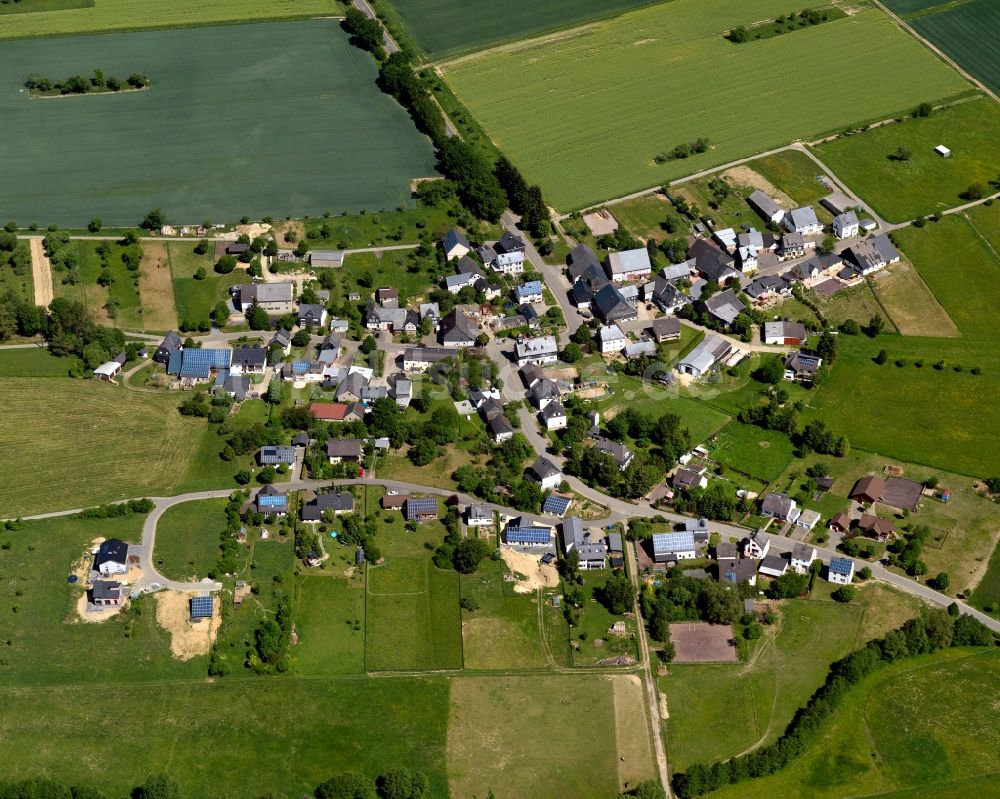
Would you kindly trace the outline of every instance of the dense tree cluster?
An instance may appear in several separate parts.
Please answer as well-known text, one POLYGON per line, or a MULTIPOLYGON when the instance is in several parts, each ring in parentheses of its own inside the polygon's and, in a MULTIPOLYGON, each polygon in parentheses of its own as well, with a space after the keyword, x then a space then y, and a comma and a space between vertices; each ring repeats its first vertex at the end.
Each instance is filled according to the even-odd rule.
POLYGON ((54 80, 38 74, 31 74, 25 79, 24 86, 31 92, 37 94, 82 94, 102 92, 118 92, 128 87, 132 89, 142 89, 148 87, 150 83, 148 76, 138 73, 132 73, 126 80, 115 76, 105 76, 102 70, 96 68, 91 78, 84 75, 73 75, 61 80, 54 80))
POLYGON ((954 615, 943 610, 927 610, 919 617, 908 621, 899 629, 891 631, 882 638, 874 640, 831 665, 825 682, 796 714, 781 737, 773 743, 727 761, 710 764, 696 764, 674 777, 674 791, 683 799, 700 796, 730 784, 775 773, 794 761, 816 740, 826 722, 852 687, 873 671, 902 658, 930 653, 953 646, 988 646, 994 644, 994 636, 986 627, 969 615, 954 615))
POLYGON ((148 514, 156 507, 152 500, 144 498, 119 503, 102 505, 85 509, 78 514, 80 518, 102 519, 115 518, 120 518, 135 514, 148 514))
POLYGON ((490 459, 485 467, 470 465, 460 467, 452 475, 460 491, 471 494, 486 501, 500 503, 528 512, 537 512, 541 505, 542 493, 538 485, 524 477, 525 462, 533 456, 534 452, 522 434, 516 432, 512 438, 492 448, 490 459))
POLYGON ((640 594, 641 607, 650 635, 657 641, 668 641, 668 624, 683 621, 700 620, 718 624, 733 624, 743 616, 743 599, 750 595, 751 590, 748 584, 744 583, 734 587, 715 582, 682 576, 678 569, 672 569, 658 586, 646 584, 640 594))

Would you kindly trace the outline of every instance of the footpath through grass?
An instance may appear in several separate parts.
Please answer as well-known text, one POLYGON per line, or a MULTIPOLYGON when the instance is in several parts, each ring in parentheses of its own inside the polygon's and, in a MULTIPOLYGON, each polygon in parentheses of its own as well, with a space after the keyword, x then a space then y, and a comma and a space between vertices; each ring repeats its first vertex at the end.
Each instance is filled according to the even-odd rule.
POLYGON ((539 182, 553 207, 566 211, 642 189, 748 155, 861 122, 907 112, 920 102, 954 96, 968 89, 966 82, 878 9, 870 6, 851 16, 781 36, 737 46, 723 38, 724 31, 759 18, 773 18, 790 10, 779 0, 757 0, 752 10, 727 0, 673 0, 558 37, 517 43, 458 59, 442 66, 447 80, 505 152, 520 166, 529 182, 539 182), (774 103, 775 81, 764 76, 795 75, 796 84, 824 87, 799 97, 796 113, 760 115, 759 110, 774 103), (701 137, 710 139, 707 153, 657 164, 657 156, 701 137), (839 64, 836 81, 830 79, 829 64, 839 64))

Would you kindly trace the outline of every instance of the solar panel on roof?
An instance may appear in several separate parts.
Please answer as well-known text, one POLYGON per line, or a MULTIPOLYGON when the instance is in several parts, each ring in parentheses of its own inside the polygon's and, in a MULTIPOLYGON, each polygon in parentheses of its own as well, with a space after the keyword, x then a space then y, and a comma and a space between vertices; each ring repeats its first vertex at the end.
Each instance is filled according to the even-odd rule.
POLYGON ((547 529, 537 528, 509 528, 506 532, 506 538, 507 542, 533 544, 548 544, 550 540, 550 533, 547 529))
POLYGON ((258 504, 262 506, 284 506, 286 503, 286 496, 265 496, 258 496, 258 504))
POLYGON ((190 610, 192 618, 210 618, 213 613, 213 600, 211 596, 200 596, 194 597, 190 600, 190 610))
POLYGON ((571 503, 571 499, 558 496, 548 496, 543 505, 543 512, 551 513, 559 515, 565 513, 571 503))

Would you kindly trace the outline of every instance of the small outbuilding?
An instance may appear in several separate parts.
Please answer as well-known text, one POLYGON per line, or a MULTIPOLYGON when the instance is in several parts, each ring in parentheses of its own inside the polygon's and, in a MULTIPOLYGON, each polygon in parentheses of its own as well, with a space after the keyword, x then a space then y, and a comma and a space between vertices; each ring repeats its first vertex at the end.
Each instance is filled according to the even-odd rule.
POLYGON ((934 151, 942 157, 947 158, 951 156, 951 150, 943 144, 934 147, 934 151))

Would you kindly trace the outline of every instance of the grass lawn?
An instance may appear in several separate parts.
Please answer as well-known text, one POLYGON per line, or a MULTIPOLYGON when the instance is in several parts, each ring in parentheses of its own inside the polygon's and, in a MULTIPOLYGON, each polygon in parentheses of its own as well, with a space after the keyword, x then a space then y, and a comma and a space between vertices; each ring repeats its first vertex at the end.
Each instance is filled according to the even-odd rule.
POLYGON ((750 162, 747 166, 752 169, 785 194, 797 205, 813 204, 817 214, 829 213, 819 204, 820 200, 831 192, 817 178, 822 172, 821 168, 801 151, 784 151, 750 162))
POLYGON ((608 209, 619 223, 634 235, 645 240, 654 239, 660 242, 667 237, 667 233, 662 229, 661 225, 670 214, 674 213, 672 207, 663 194, 656 193, 608 206, 608 209))
POLYGON ((407 766, 428 776, 430 796, 447 796, 445 760, 449 687, 444 679, 338 680, 286 676, 142 685, 115 684, 115 691, 126 711, 111 712, 99 702, 81 701, 80 686, 3 689, 6 763, 5 775, 16 778, 47 774, 64 781, 96 785, 109 795, 124 796, 149 774, 167 771, 180 783, 182 796, 252 796, 268 791, 280 796, 310 795, 318 783, 348 769, 374 778, 391 766, 407 766), (109 771, 106 764, 119 752, 122 741, 128 741, 129 757, 119 768, 109 771), (226 735, 236 723, 246 745, 229 745, 226 735))
POLYGON ((994 253, 1000 250, 1000 203, 994 203, 989 206, 981 205, 967 211, 963 214, 970 222, 976 231, 987 241, 994 253))
POLYGON ((778 737, 799 707, 824 680, 830 663, 885 630, 865 620, 870 615, 886 615, 895 627, 914 611, 901 611, 891 602, 889 611, 882 609, 887 597, 895 593, 878 585, 863 586, 860 597, 848 606, 828 600, 797 600, 780 602, 780 625, 765 629, 765 637, 756 644, 747 663, 728 665, 673 664, 660 686, 667 694, 669 717, 667 724, 668 755, 673 769, 682 770, 692 763, 728 757, 778 737))
POLYGON ((185 327, 194 328, 201 320, 207 320, 217 303, 229 299, 229 286, 247 281, 247 275, 244 269, 237 269, 227 275, 220 275, 214 271, 213 254, 211 250, 202 256, 192 251, 196 243, 186 241, 166 242, 168 260, 172 277, 172 288, 176 306, 176 317, 185 327), (193 277, 200 268, 204 268, 208 275, 203 279, 197 280, 193 277))
POLYGON ((910 227, 895 232, 900 248, 917 269, 923 279, 965 336, 982 339, 995 339, 999 335, 993 320, 993 310, 1000 301, 1000 259, 985 238, 977 234, 966 219, 955 216, 950 216, 920 229, 910 227))
POLYGON ((4 409, 0 423, 0 438, 13 450, 32 452, 33 467, 9 470, 0 492, 0 506, 6 515, 33 514, 146 495, 168 495, 183 485, 218 488, 232 483, 232 476, 241 466, 219 460, 217 454, 225 442, 201 421, 183 417, 176 411, 178 397, 123 390, 98 381, 43 378, 5 378, 0 381, 0 404, 4 409), (192 481, 188 476, 192 469, 198 473, 192 481))
POLYGON ((933 113, 930 117, 906 120, 821 144, 814 148, 815 152, 849 187, 872 205, 877 212, 889 221, 898 222, 957 206, 965 201, 958 196, 972 183, 984 184, 997 177, 997 164, 1000 159, 1000 145, 994 133, 1000 123, 1000 107, 991 99, 981 97, 933 113), (901 146, 909 149, 913 155, 906 161, 896 161, 889 158, 901 146), (932 150, 938 144, 944 144, 952 150, 952 156, 944 159, 932 150))
POLYGON ((467 677, 452 679, 447 751, 451 795, 458 797, 484 796, 491 788, 497 796, 571 796, 577 799, 606 799, 619 791, 612 680, 606 676, 592 675, 554 676, 519 677, 467 677))
POLYGON ((220 535, 225 526, 225 508, 227 500, 216 499, 184 503, 173 507, 165 512, 157 524, 156 545, 154 555, 157 570, 167 578, 193 582, 203 579, 216 567, 220 552, 220 535))
POLYGON ((752 11, 726 0, 674 0, 557 37, 515 43, 443 64, 446 79, 500 146, 520 166, 527 180, 541 184, 549 203, 563 212, 646 188, 744 156, 849 125, 906 112, 923 100, 952 97, 967 90, 969 85, 875 7, 862 8, 855 15, 785 35, 735 46, 722 36, 727 29, 789 11, 779 0, 758 0, 752 11), (798 107, 800 113, 759 116, 758 109, 773 102, 773 80, 746 81, 744 76, 769 74, 775 70, 804 84, 825 86, 798 107), (703 136, 711 143, 706 153, 657 165, 656 156, 703 136), (876 72, 881 79, 861 94, 856 87, 876 72), (843 64, 835 84, 829 81, 829 63, 843 64), (720 124, 718 108, 727 108, 726 121, 720 124), (614 142, 614 157, 609 157, 609 142, 614 142))
POLYGON ((539 617, 536 597, 514 594, 510 583, 503 582, 501 562, 485 559, 474 574, 460 576, 461 597, 470 597, 477 603, 478 609, 474 611, 462 610, 464 665, 466 669, 489 669, 542 668, 546 666, 539 637, 539 617))
POLYGON ((717 209, 709 206, 713 196, 709 188, 710 181, 719 177, 717 173, 710 176, 688 181, 671 188, 671 193, 680 197, 691 205, 700 208, 702 214, 710 216, 715 220, 717 229, 731 227, 740 231, 743 225, 751 225, 760 229, 762 226, 759 218, 746 202, 744 198, 753 192, 746 184, 744 172, 738 168, 721 173, 726 182, 730 187, 730 193, 719 201, 717 209))
POLYGON ((65 377, 74 361, 70 359, 57 357, 50 354, 47 349, 40 347, 33 348, 0 350, 0 378, 14 378, 65 377))
POLYGON ((482 48, 500 42, 518 40, 552 30, 569 27, 599 18, 607 17, 646 4, 649 0, 548 0, 544 3, 534 4, 521 0, 513 0, 500 6, 487 0, 468 0, 464 3, 442 2, 438 0, 385 0, 376 4, 379 11, 388 13, 412 36, 419 48, 434 58, 482 48))
POLYGON ((585 601, 582 614, 575 625, 568 629, 572 650, 572 661, 574 666, 595 666, 603 659, 629 655, 638 661, 639 655, 635 632, 635 623, 633 619, 613 615, 597 598, 597 593, 607 582, 611 575, 611 570, 580 571, 585 601), (630 634, 626 637, 609 636, 608 631, 616 621, 624 621, 630 634))
POLYGON ((958 650, 903 660, 875 672, 850 691, 809 749, 786 769, 769 777, 740 783, 712 794, 719 799, 761 799, 778 796, 794 799, 835 799, 845 796, 890 796, 896 799, 993 795, 996 784, 996 746, 1000 742, 992 706, 982 698, 994 694, 1000 671, 1000 659, 995 651, 958 650))
POLYGON ((462 647, 458 573, 436 569, 428 558, 390 557, 384 566, 368 566, 366 613, 365 669, 372 671, 407 669, 458 669, 462 667, 462 647))
POLYGON ((941 337, 955 337, 960 335, 959 330, 916 270, 905 261, 900 261, 879 273, 874 284, 875 295, 890 318, 895 328, 903 335, 941 337))
POLYGON ((299 643, 294 650, 296 662, 295 672, 307 675, 357 674, 364 670, 365 642, 364 622, 365 614, 365 596, 363 579, 309 575, 299 578, 295 617, 299 643))
POLYGON ((733 421, 716 434, 712 456, 715 460, 768 482, 776 478, 785 470, 792 458, 792 445, 787 435, 744 424, 738 421, 733 421))
MULTIPOLYGON (((0 74, 7 76, 0 114, 12 120, 0 145, 0 156, 14 164, 0 192, 0 215, 78 228, 97 214, 108 226, 136 224, 148 208, 161 207, 170 222, 186 223, 291 214, 296 216, 407 205, 411 179, 435 174, 430 141, 418 134, 401 107, 373 86, 377 70, 369 54, 351 46, 335 18, 273 23, 11 42, 0 44, 0 74), (108 74, 126 75, 141 70, 153 81, 149 91, 48 101, 28 99, 17 90, 29 72, 55 76, 92 71, 96 63, 108 74), (287 146, 274 148, 278 136, 287 146)), ((37 15, 19 15, 4 22, 5 32, 11 23, 37 15)))
POLYGON ((19 13, 6 19, 0 33, 0 38, 7 39, 85 33, 85 32, 210 25, 247 20, 318 16, 337 13, 342 7, 333 0, 227 0, 211 4, 200 3, 194 0, 61 0, 21 0, 17 7, 7 5, 0 7, 6 11, 27 11, 48 13, 19 13))
POLYGON ((963 69, 982 82, 995 93, 1000 92, 1000 66, 988 42, 1000 39, 1000 7, 990 0, 968 0, 962 3, 933 2, 932 6, 940 6, 940 10, 908 21, 917 32, 942 50, 963 69))
POLYGON ((981 610, 995 615, 1000 614, 1000 546, 996 546, 989 561, 988 570, 969 598, 970 603, 981 610))
POLYGON ((1000 377, 993 343, 964 340, 903 337, 884 335, 873 340, 862 336, 840 338, 840 356, 826 383, 816 390, 803 415, 805 422, 814 417, 823 418, 832 429, 846 433, 854 446, 900 459, 960 473, 983 476, 1000 472, 1000 451, 994 431, 1000 423, 1000 412, 989 399, 1000 389, 1000 377), (880 367, 871 360, 883 348, 888 351, 889 361, 880 367), (906 413, 886 413, 886 408, 906 408, 906 413), (983 369, 980 375, 970 373, 973 366, 983 369), (939 371, 932 366, 942 360, 945 366, 939 371), (898 359, 905 364, 900 368, 893 363, 898 359))
POLYGON ((339 273, 341 277, 341 287, 339 295, 331 299, 346 299, 347 291, 360 291, 363 297, 371 294, 379 287, 390 286, 399 289, 401 307, 420 296, 425 295, 437 278, 428 272, 427 266, 437 266, 433 260, 420 259, 411 251, 389 251, 378 255, 374 253, 358 253, 349 255, 344 261, 344 266, 339 273), (360 279, 371 283, 372 288, 366 288, 359 283, 360 279))

